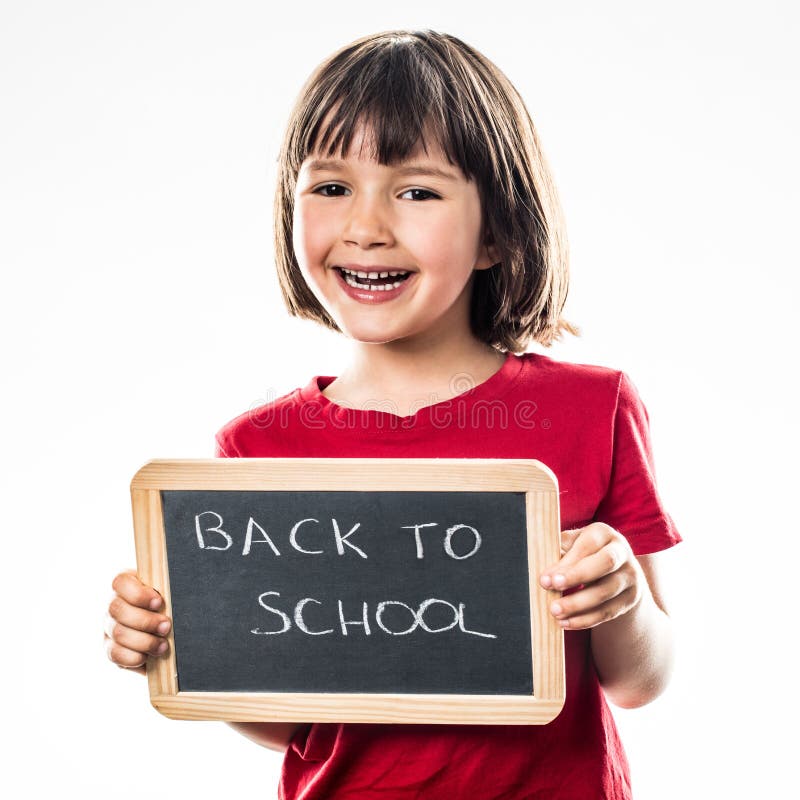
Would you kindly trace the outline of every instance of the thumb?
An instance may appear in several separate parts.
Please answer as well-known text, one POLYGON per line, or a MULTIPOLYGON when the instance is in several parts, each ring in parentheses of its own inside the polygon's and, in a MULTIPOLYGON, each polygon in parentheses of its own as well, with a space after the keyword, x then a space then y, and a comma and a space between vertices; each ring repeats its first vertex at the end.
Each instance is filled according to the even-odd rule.
POLYGON ((581 533, 582 529, 569 529, 561 532, 561 539, 560 543, 561 547, 561 554, 562 556, 571 550, 571 549, 581 533))

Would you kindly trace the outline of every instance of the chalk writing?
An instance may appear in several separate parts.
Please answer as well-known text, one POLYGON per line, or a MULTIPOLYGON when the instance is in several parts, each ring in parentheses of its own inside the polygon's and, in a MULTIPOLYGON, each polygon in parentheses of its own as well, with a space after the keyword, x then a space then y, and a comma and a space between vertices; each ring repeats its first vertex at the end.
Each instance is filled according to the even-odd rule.
MULTIPOLYGON (((232 536, 222 528, 224 521, 222 516, 217 512, 208 510, 195 515, 195 529, 198 545, 201 549, 226 551, 233 547, 234 541, 232 536), (207 516, 213 517, 214 525, 200 521, 207 516), (215 534, 214 543, 209 543, 208 534, 215 534)), ((442 542, 444 551, 453 560, 463 560, 474 556, 480 548, 482 541, 480 533, 475 527, 462 523, 458 523, 447 528, 442 542), (461 531, 470 532, 466 535, 472 539, 472 545, 467 551, 460 554, 456 553, 453 547, 454 535, 461 531)), ((251 553, 253 544, 266 544, 276 556, 281 556, 280 551, 264 527, 251 516, 248 520, 241 555, 246 556, 251 553), (254 538, 254 530, 258 530, 258 538, 254 538)), ((347 553, 345 546, 365 560, 369 556, 360 546, 348 540, 362 525, 358 521, 343 535, 336 518, 331 518, 331 525, 336 551, 339 556, 343 556, 347 553)), ((324 555, 327 551, 320 549, 313 550, 302 547, 297 540, 299 528, 306 523, 321 524, 317 518, 305 518, 294 524, 288 536, 289 545, 297 552, 309 555, 324 555)), ((431 522, 400 526, 401 529, 414 529, 415 552, 417 559, 424 559, 424 548, 421 533, 422 528, 438 527, 439 523, 431 522)))
POLYGON ((499 686, 520 694, 530 693, 532 660, 525 494, 512 492, 398 491, 271 491, 227 490, 163 490, 177 672, 181 691, 207 691, 224 686, 228 691, 300 691, 345 692, 496 693, 499 686))
MULTIPOLYGON (((480 632, 467 629, 465 625, 465 604, 459 602, 457 606, 445 600, 434 598, 429 598, 420 603, 416 609, 404 602, 395 600, 385 600, 378 603, 373 613, 375 622, 380 630, 389 635, 407 635, 419 628, 430 634, 442 633, 457 627, 461 633, 488 638, 498 638, 495 634, 480 632), (401 630, 392 630, 384 621, 385 610, 390 606, 400 606, 408 611, 412 619, 411 626, 401 630), (425 620, 425 612, 434 605, 444 606, 451 610, 453 615, 453 619, 440 627, 430 627, 425 620)), ((292 628, 291 619, 287 613, 266 603, 265 598, 280 597, 280 593, 276 591, 267 591, 258 596, 258 605, 281 619, 281 627, 276 629, 255 628, 251 630, 251 634, 262 635, 284 634, 292 628)), ((337 603, 339 628, 342 636, 348 636, 348 626, 361 626, 365 636, 371 635, 369 605, 365 600, 361 604, 361 620, 346 620, 343 603, 340 598, 337 603)), ((302 633, 309 635, 321 635, 335 633, 333 628, 315 631, 308 628, 302 612, 306 604, 313 603, 323 607, 322 601, 307 596, 296 603, 293 614, 295 625, 302 633)))

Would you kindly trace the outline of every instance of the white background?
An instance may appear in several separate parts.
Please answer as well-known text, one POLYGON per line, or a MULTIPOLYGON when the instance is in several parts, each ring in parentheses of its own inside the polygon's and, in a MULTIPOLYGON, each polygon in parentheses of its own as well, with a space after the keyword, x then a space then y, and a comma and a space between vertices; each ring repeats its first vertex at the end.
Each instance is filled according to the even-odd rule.
POLYGON ((792 2, 551 3, 371 2, 269 4, 265 2, 5 2, 0 6, 0 259, 2 264, 3 494, 3 728, 14 739, 1 775, 18 797, 273 797, 281 759, 214 723, 171 722, 150 709, 145 682, 106 661, 101 628, 113 574, 134 562, 128 486, 132 473, 153 457, 209 457, 215 431, 231 417, 323 374, 335 375, 347 358, 347 340, 285 314, 271 264, 271 205, 277 148, 291 102, 311 69, 334 49, 363 34, 398 27, 429 27, 458 35, 493 59, 522 91, 539 131, 566 209, 574 275, 566 316, 581 326, 584 336, 555 346, 550 356, 624 369, 632 376, 650 412, 661 492, 686 541, 665 556, 667 598, 679 631, 680 659, 669 693, 645 709, 617 713, 640 799, 784 797, 796 784, 794 747, 797 525, 790 503, 796 498, 796 347, 798 167, 797 13, 792 2))

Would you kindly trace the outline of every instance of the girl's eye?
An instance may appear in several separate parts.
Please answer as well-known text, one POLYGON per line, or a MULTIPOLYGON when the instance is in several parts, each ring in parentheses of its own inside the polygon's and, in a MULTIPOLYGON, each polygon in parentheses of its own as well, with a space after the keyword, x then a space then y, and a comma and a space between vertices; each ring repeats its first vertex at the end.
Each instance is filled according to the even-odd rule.
POLYGON ((323 185, 314 190, 314 193, 319 193, 326 197, 334 197, 343 196, 343 193, 347 191, 346 188, 338 184, 331 183, 323 185))
POLYGON ((410 193, 414 196, 410 199, 421 201, 431 199, 438 199, 438 195, 428 190, 415 188, 416 189, 410 189, 403 193, 402 197, 410 193))

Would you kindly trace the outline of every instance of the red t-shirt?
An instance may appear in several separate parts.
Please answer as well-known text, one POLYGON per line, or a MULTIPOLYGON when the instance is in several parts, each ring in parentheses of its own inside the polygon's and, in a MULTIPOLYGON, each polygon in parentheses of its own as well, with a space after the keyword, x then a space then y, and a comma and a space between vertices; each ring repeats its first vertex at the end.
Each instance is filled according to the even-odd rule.
MULTIPOLYGON (((625 373, 602 367, 563 362, 528 352, 520 356, 509 354, 500 370, 480 385, 469 389, 468 376, 455 376, 453 386, 467 389, 453 399, 433 403, 404 418, 396 415, 385 405, 366 410, 351 409, 332 402, 320 393, 335 378, 317 375, 304 387, 237 417, 217 432, 217 455, 230 457, 533 458, 545 463, 558 477, 562 529, 576 528, 601 520, 626 535, 636 555, 652 553, 674 545, 682 539, 661 503, 656 486, 646 409, 625 373)), ((279 788, 282 800, 497 799, 622 800, 631 796, 627 760, 593 666, 589 631, 566 631, 566 704, 556 720, 544 726, 309 724, 298 730, 285 754, 279 788)))

